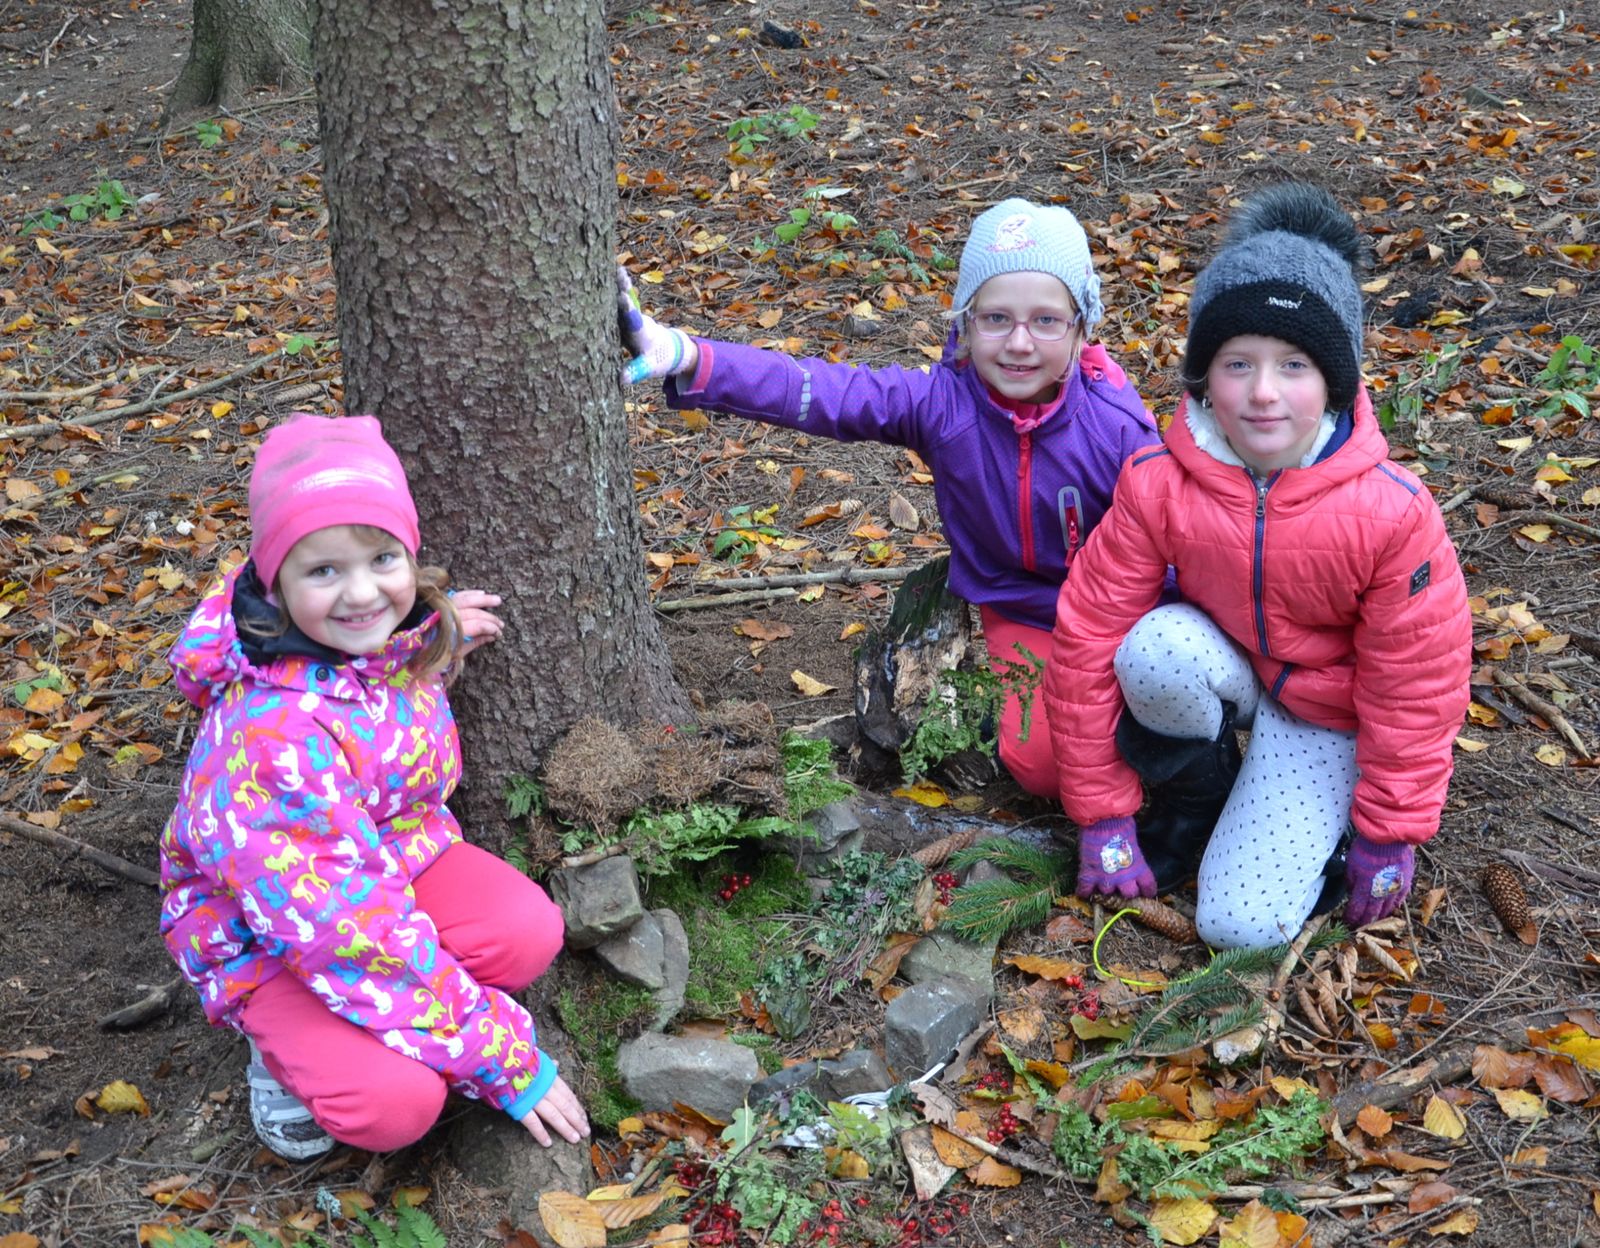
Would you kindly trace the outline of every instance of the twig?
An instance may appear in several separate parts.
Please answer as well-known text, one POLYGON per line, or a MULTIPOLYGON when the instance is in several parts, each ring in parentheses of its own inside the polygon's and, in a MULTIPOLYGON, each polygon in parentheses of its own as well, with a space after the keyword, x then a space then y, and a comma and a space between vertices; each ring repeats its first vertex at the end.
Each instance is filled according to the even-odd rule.
POLYGON ((1584 760, 1592 759, 1592 755, 1586 744, 1559 709, 1536 694, 1510 673, 1496 666, 1493 670, 1493 677, 1496 684, 1525 709, 1549 722, 1568 742, 1584 760))
POLYGON ((18 510, 29 510, 44 505, 130 474, 150 471, 149 465, 135 463, 111 470, 89 479, 43 493, 14 505, 18 510))
POLYGON ((624 848, 623 844, 619 843, 563 858, 560 864, 562 868, 567 869, 579 868, 595 864, 622 853, 624 848))
POLYGON ((41 68, 48 68, 52 52, 79 15, 75 12, 70 12, 53 39, 42 50, 41 68))
POLYGON ((163 1015, 170 1009, 174 996, 184 982, 182 976, 177 976, 137 1001, 110 1013, 98 1020, 97 1026, 103 1030, 128 1030, 138 1027, 163 1015))
POLYGON ((1600 873, 1573 866, 1561 866, 1543 861, 1523 851, 1499 849, 1500 856, 1532 873, 1554 881, 1577 892, 1588 891, 1600 886, 1600 873))
POLYGON ((0 427, 0 441, 27 436, 39 436, 63 430, 96 426, 118 418, 135 416, 215 391, 258 372, 270 362, 282 357, 282 351, 264 355, 246 366, 226 375, 169 396, 153 398, 130 405, 93 413, 76 420, 0 427))
POLYGON ((0 405, 18 402, 50 402, 84 397, 113 383, 109 380, 98 380, 76 389, 64 391, 32 391, 0 392, 0 405))
POLYGON ((904 579, 915 571, 919 565, 902 565, 885 568, 859 568, 851 565, 820 572, 779 574, 760 577, 731 577, 700 582, 696 587, 709 592, 728 592, 834 583, 852 584, 874 582, 891 582, 904 579))
POLYGON ((113 873, 135 882, 156 887, 161 883, 157 873, 129 862, 115 855, 86 844, 58 832, 40 827, 8 814, 0 813, 0 831, 4 831, 61 851, 65 861, 81 857, 113 873))
POLYGON ((733 593, 700 595, 681 599, 668 600, 654 604, 654 609, 658 612, 667 613, 790 598, 796 597, 799 591, 792 588, 774 588, 772 589, 733 593))
POLYGON ((1445 515, 1454 510, 1474 496, 1474 487, 1467 487, 1452 495, 1447 501, 1440 505, 1440 512, 1445 515))
POLYGON ((1314 916, 1307 920, 1275 972, 1268 986, 1264 1001, 1263 1044, 1271 1044, 1286 1020, 1287 1010, 1278 1003, 1283 1001, 1286 986, 1308 945, 1327 921, 1328 914, 1314 916))

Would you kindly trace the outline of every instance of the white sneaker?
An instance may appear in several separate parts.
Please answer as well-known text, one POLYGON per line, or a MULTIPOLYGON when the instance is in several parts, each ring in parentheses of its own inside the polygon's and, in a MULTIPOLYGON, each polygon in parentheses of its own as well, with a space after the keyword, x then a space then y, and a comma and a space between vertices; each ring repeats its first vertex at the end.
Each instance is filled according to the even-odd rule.
POLYGON ((275 1154, 291 1161, 305 1161, 324 1155, 334 1147, 336 1140, 314 1121, 309 1110, 269 1073, 254 1041, 249 1039, 250 1058, 246 1071, 250 1094, 251 1122, 261 1142, 275 1154))

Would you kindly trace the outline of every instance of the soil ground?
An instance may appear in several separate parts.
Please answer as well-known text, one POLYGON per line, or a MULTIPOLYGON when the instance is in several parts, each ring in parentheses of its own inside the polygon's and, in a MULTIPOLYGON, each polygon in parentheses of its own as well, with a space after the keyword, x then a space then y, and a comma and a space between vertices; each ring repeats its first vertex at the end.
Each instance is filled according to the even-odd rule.
MULTIPOLYGON (((1600 582, 1591 536, 1548 520, 1597 521, 1583 460, 1600 455, 1600 426, 1569 409, 1533 422, 1521 397, 1562 333, 1600 343, 1600 286, 1595 282, 1600 41, 1575 10, 1496 14, 1466 3, 1402 12, 1398 6, 1190 2, 1174 5, 884 3, 838 0, 750 5, 709 0, 615 11, 611 27, 623 129, 619 241, 656 311, 689 328, 874 362, 921 362, 939 338, 940 280, 868 255, 876 231, 954 252, 973 211, 1008 194, 1066 198, 1107 253, 1105 340, 1157 410, 1171 406, 1185 286, 1216 240, 1216 222, 1239 191, 1288 175, 1321 179, 1355 210, 1376 245, 1368 373, 1391 394, 1416 393, 1419 418, 1394 431, 1396 453, 1425 470, 1448 515, 1473 590, 1491 606, 1524 603, 1530 619, 1481 618, 1482 653, 1559 703, 1581 739, 1600 743, 1593 623, 1600 582), (752 245, 826 183, 863 227, 766 257, 752 245), (821 118, 813 141, 773 142, 751 162, 729 163, 728 122, 801 104, 821 118), (765 19, 801 34, 806 46, 786 50, 754 38, 765 19), (1457 343, 1467 366, 1441 379, 1426 355, 1457 343), (1534 479, 1546 455, 1565 457, 1573 481, 1534 479), (844 322, 860 299, 874 300, 879 330, 844 322)), ((10 394, 81 386, 115 373, 125 402, 246 366, 275 331, 333 336, 331 274, 317 186, 314 101, 264 92, 230 110, 239 127, 216 149, 156 133, 161 103, 187 44, 187 4, 0 3, 0 420, 16 426, 63 412, 10 394), (24 234, 25 217, 114 177, 145 202, 122 217, 24 234)), ((220 1203, 277 1221, 311 1205, 316 1187, 427 1186, 453 1244, 497 1243, 495 1202, 467 1186, 430 1143, 381 1160, 340 1152, 323 1168, 275 1167, 252 1142, 237 1039, 208 1029, 186 992, 158 1019, 131 1032, 100 1031, 95 1021, 172 978, 157 932, 155 890, 0 831, 0 1233, 28 1231, 50 1245, 123 1245, 162 1210, 142 1188, 178 1173, 212 1184, 220 1203), (79 1112, 79 1097, 120 1078, 144 1092, 150 1116, 79 1112)), ((14 492, 0 537, 0 675, 13 687, 55 662, 72 682, 83 757, 21 745, 0 767, 0 810, 52 817, 73 837, 153 870, 192 722, 162 677, 161 655, 217 557, 237 543, 251 434, 293 408, 337 406, 337 361, 316 352, 172 409, 80 434, 0 440, 0 474, 66 491, 55 499, 14 492)), ((1485 674, 1478 752, 1462 752, 1441 836, 1420 854, 1415 899, 1442 888, 1445 902, 1425 926, 1413 911, 1419 990, 1443 1005, 1445 1021, 1408 1045, 1491 1037, 1532 1009, 1595 1004, 1597 779, 1542 720, 1496 700, 1485 674), (1477 887, 1482 866, 1506 848, 1522 851, 1541 942, 1530 949, 1504 936, 1477 887), (1535 762, 1535 749, 1565 745, 1565 766, 1535 762)), ((646 544, 660 599, 688 596, 711 559, 707 535, 738 506, 777 507, 775 528, 810 539, 809 555, 763 546, 740 572, 915 561, 942 548, 922 467, 894 448, 836 447, 728 421, 688 425, 643 391, 635 396, 646 544), (896 492, 921 514, 916 530, 889 526, 896 492), (801 529, 800 517, 848 499, 841 518, 801 529)), ((882 622, 890 593, 868 584, 799 599, 672 613, 663 624, 683 681, 708 696, 761 699, 788 725, 849 709, 851 624, 882 622), (753 616, 779 637, 759 647, 733 627, 753 616), (839 692, 803 697, 789 675, 799 669, 839 692)), ((1449 1180, 1482 1201, 1474 1244, 1595 1244, 1593 1111, 1559 1105, 1533 1138, 1551 1147, 1546 1169, 1508 1169, 1524 1130, 1478 1098, 1449 1180)), ((948 1243, 1132 1243, 1077 1192, 1042 1192, 1034 1181, 1015 1192, 984 1193, 948 1243)), ((1318 1234, 1362 1245, 1420 1232, 1420 1223, 1348 1221, 1324 1214, 1318 1234)), ((61 725, 7 690, 0 723, 8 740, 61 725)))

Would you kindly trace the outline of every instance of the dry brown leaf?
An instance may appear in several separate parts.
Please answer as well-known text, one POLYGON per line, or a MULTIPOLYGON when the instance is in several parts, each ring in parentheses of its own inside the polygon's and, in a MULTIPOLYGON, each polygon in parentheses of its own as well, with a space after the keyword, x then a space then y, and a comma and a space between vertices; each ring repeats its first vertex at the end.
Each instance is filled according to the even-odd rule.
POLYGON ((1549 1157, 1549 1149, 1544 1146, 1534 1146, 1521 1149, 1506 1159, 1509 1165, 1536 1168, 1542 1168, 1548 1165, 1549 1157))
POLYGON ((614 1230, 626 1227, 655 1213, 669 1196, 669 1190, 663 1189, 644 1195, 624 1198, 597 1204, 603 1224, 608 1229, 614 1230))
POLYGON ((1415 1215, 1429 1212, 1455 1199, 1459 1194, 1459 1190, 1451 1184, 1440 1180, 1420 1182, 1412 1191, 1408 1205, 1408 1213, 1415 1215))
POLYGON ((1447 1235, 1468 1236, 1478 1228, 1479 1216, 1476 1208, 1469 1207, 1459 1211, 1441 1223, 1428 1228, 1428 1234, 1432 1236, 1447 1235))
POLYGON ((1412 1173, 1425 1170, 1446 1170, 1452 1163, 1448 1160, 1434 1159, 1408 1153, 1398 1149, 1388 1149, 1374 1155, 1381 1163, 1406 1173, 1412 1173))
POLYGON ((968 1180, 979 1186, 1006 1188, 1018 1186, 1022 1178, 1020 1171, 987 1155, 983 1161, 965 1171, 968 1180))
POLYGON ((1590 1082, 1581 1070, 1568 1058, 1541 1054, 1536 1057, 1534 1068, 1534 1080, 1546 1097, 1564 1103, 1580 1103, 1587 1100, 1593 1094, 1590 1082))
POLYGON ((1026 973, 1053 980, 1064 980, 1070 977, 1082 977, 1086 964, 1065 959, 1049 958, 1032 955, 1014 955, 1005 958, 1005 962, 1026 973))
POLYGON ((1452 1140, 1461 1138, 1465 1133, 1465 1122, 1459 1110, 1435 1094, 1430 1099, 1424 1111, 1423 1129, 1440 1138, 1452 1140))
POLYGON ((563 1190, 543 1193, 539 1198, 538 1207, 542 1223, 559 1248, 606 1248, 606 1228, 600 1209, 581 1197, 563 1190))
POLYGON ((1116 1157, 1108 1157, 1103 1161, 1093 1198, 1100 1203, 1115 1204, 1126 1199, 1132 1192, 1132 1188, 1120 1181, 1118 1165, 1116 1157))
POLYGON ((888 510, 891 524, 898 529, 912 531, 920 527, 920 517, 918 511, 908 500, 898 493, 893 493, 890 498, 888 510))
POLYGON ((1011 1039, 1020 1045, 1027 1045, 1036 1040, 1045 1024, 1045 1015, 1043 1009, 1036 1005, 1025 1005, 1017 1008, 998 1011, 996 1017, 1001 1027, 1011 1039))
POLYGON ((887 938, 885 946, 862 971, 862 978, 876 991, 881 990, 897 973, 901 961, 922 938, 921 934, 907 933, 893 933, 887 938))
POLYGON ((645 1242, 653 1248, 666 1248, 666 1246, 686 1246, 692 1241, 692 1230, 689 1225, 682 1223, 674 1223, 662 1227, 650 1233, 645 1242))
POLYGON ((736 633, 753 639, 768 642, 793 636, 794 630, 792 626, 777 622, 766 622, 751 618, 742 621, 733 628, 736 633))
POLYGON ((1156 1200, 1149 1216, 1150 1223, 1160 1232, 1165 1243, 1184 1245, 1193 1244, 1208 1233, 1217 1216, 1215 1208, 1205 1201, 1193 1198, 1165 1199, 1156 1200))
POLYGON ((1369 1138, 1377 1139, 1385 1135, 1392 1129, 1393 1117, 1381 1107, 1368 1104, 1356 1115, 1356 1123, 1369 1138))
POLYGON ((1220 1228, 1220 1242, 1218 1248, 1279 1248, 1281 1237, 1276 1215, 1257 1200, 1250 1200, 1233 1219, 1223 1222, 1220 1228))
POLYGON ((979 1164, 988 1154, 979 1148, 940 1126, 934 1125, 932 1129, 932 1142, 937 1155, 945 1164, 960 1169, 965 1169, 979 1164))
MULTIPOLYGON (((18 1231, 0 1235, 0 1248, 40 1248, 40 1240, 30 1233, 18 1231)), ((141 1244, 145 1243, 144 1235, 145 1227, 141 1226, 139 1231, 141 1244)))
POLYGON ((1054 944, 1086 943, 1093 940, 1095 934, 1093 928, 1077 915, 1069 912, 1055 916, 1046 924, 1045 935, 1047 940, 1054 944))
POLYGON ((1528 1053, 1512 1054, 1495 1045, 1477 1045, 1474 1050, 1471 1069, 1480 1086, 1490 1090, 1522 1087, 1532 1079, 1535 1065, 1535 1055, 1528 1053))

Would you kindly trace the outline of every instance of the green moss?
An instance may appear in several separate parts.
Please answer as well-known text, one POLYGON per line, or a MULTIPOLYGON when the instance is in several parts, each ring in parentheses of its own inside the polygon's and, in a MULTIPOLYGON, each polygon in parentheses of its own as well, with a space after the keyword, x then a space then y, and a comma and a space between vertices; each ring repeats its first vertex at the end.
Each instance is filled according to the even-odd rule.
POLYGON ((790 930, 788 920, 778 917, 804 911, 810 894, 789 858, 767 852, 756 861, 741 863, 732 855, 725 855, 692 872, 682 872, 649 881, 649 905, 673 908, 683 922, 690 952, 690 973, 685 995, 687 1012, 715 1018, 737 1013, 741 993, 754 990, 766 959, 776 955, 790 930), (751 875, 751 883, 726 902, 718 896, 724 875, 736 872, 751 875))
POLYGON ((563 987, 557 998, 557 1012, 575 1052, 582 1055, 583 1086, 577 1090, 593 1123, 612 1130, 621 1119, 639 1112, 640 1105, 623 1091, 616 1055, 622 1041, 637 1033, 654 1012, 654 1000, 649 990, 604 977, 592 977, 585 982, 563 987))
POLYGON ((738 1032, 729 1034, 728 1039, 733 1042, 749 1049, 754 1053, 764 1075, 774 1074, 783 1068, 783 1058, 772 1038, 764 1034, 738 1032))

